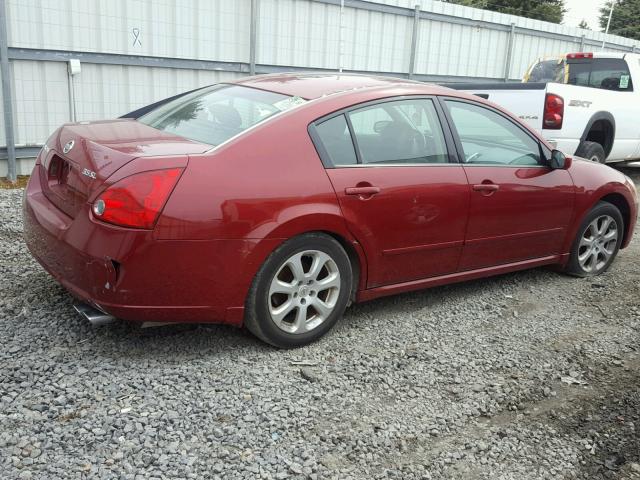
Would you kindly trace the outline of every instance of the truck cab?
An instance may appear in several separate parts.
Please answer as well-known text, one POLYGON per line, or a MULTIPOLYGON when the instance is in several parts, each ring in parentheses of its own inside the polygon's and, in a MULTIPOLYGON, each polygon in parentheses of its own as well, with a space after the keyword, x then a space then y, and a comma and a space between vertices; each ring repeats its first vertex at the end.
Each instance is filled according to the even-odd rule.
POLYGON ((457 84, 448 86, 473 93, 489 100, 513 112, 522 120, 542 133, 545 138, 567 155, 575 155, 601 162, 623 162, 640 158, 640 123, 637 119, 640 108, 640 55, 629 53, 589 53, 581 52, 537 59, 525 73, 521 83, 475 84, 457 84))

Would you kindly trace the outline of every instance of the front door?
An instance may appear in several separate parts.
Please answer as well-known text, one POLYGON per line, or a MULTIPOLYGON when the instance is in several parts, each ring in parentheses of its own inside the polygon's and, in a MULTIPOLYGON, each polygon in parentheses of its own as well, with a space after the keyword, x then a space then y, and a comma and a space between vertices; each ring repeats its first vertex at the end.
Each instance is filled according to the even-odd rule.
POLYGON ((321 154, 349 228, 364 248, 369 268, 367 282, 368 288, 420 279, 455 272, 461 255, 467 218, 469 195, 468 185, 462 166, 458 163, 452 163, 436 107, 432 99, 417 98, 408 100, 384 101, 339 114, 316 125, 316 136, 322 143, 321 154))
POLYGON ((450 99, 445 102, 469 183, 470 197, 469 220, 465 237, 465 245, 460 264, 460 270, 470 270, 559 254, 573 213, 574 201, 574 185, 567 170, 554 170, 547 166, 544 150, 539 141, 502 113, 474 102, 450 99))

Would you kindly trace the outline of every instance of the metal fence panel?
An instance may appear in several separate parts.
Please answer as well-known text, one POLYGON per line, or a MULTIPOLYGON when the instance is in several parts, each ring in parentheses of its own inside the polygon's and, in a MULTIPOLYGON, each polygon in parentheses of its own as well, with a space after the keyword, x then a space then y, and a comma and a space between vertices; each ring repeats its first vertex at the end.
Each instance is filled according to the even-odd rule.
POLYGON ((344 19, 345 31, 344 43, 345 47, 343 68, 353 70, 387 72, 406 72, 409 62, 413 18, 405 16, 390 15, 379 12, 348 8, 344 19))
MULTIPOLYGON (((15 129, 14 142, 27 153, 26 145, 41 145, 54 128, 70 119, 69 82, 66 62, 71 58, 80 58, 83 72, 73 78, 77 121, 114 117, 141 106, 185 90, 245 75, 252 70, 260 73, 298 69, 353 70, 436 81, 519 80, 530 62, 541 56, 577 51, 600 51, 606 39, 605 51, 635 51, 636 40, 432 0, 184 0, 0 0, 7 10, 8 52, 15 129)), ((0 145, 4 143, 5 129, 0 127, 0 145)))
POLYGON ((70 120, 66 64, 50 62, 14 61, 12 64, 14 76, 15 136, 15 145, 41 145, 56 127, 70 120))
POLYGON ((493 30, 489 30, 479 27, 447 23, 429 20, 421 20, 420 25, 416 58, 416 72, 426 74, 433 74, 449 76, 497 78, 502 76, 508 37, 508 32, 493 30))
POLYGON ((7 0, 9 23, 9 46, 14 47, 145 55, 163 57, 210 59, 225 61, 245 61, 249 52, 249 32, 250 4, 248 0, 233 1, 223 0, 135 0, 127 1, 105 0, 7 0))
POLYGON ((259 0, 258 17, 257 59, 259 63, 270 65, 295 66, 307 68, 315 68, 338 69, 338 54, 340 15, 340 6, 317 2, 293 0, 259 0))
POLYGON ((4 117, 4 113, 3 96, 2 89, 0 89, 0 145, 6 145, 5 122, 4 117))
MULTIPOLYGON (((238 73, 227 72, 90 64, 82 65, 82 73, 75 78, 74 83, 78 122, 117 117, 125 113, 166 97, 201 86, 238 78, 238 73)), ((41 145, 53 130, 70 119, 69 95, 66 64, 61 62, 13 61, 17 133, 15 143, 20 146, 41 145)))
POLYGON ((117 117, 123 114, 167 97, 202 86, 237 78, 238 74, 226 72, 126 66, 86 64, 76 83, 76 97, 83 100, 78 102, 78 120, 92 120, 117 117), (104 82, 103 78, 109 78, 109 83, 104 82))

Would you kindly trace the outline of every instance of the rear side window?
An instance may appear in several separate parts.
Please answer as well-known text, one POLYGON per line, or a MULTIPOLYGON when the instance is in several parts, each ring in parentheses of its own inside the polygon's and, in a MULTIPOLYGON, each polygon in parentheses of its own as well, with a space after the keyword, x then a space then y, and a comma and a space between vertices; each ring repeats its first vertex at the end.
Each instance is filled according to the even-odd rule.
POLYGON ((316 126, 316 131, 329 158, 333 166, 340 166, 353 165, 357 163, 356 155, 347 123, 344 115, 339 115, 323 122, 316 126))
POLYGON ((304 102, 300 97, 292 97, 276 93, 235 85, 222 84, 195 91, 162 105, 138 119, 141 123, 196 141, 216 146, 256 124, 278 113, 304 102))
POLYGON ((448 163, 448 156, 443 133, 433 102, 427 99, 415 99, 386 102, 351 111, 348 115, 353 128, 353 132, 360 155, 362 164, 400 164, 431 163, 448 163))

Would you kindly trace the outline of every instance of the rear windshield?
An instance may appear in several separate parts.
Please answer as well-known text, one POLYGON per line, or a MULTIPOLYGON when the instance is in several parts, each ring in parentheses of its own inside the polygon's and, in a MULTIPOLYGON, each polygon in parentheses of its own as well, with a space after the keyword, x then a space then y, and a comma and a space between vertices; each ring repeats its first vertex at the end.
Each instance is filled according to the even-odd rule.
POLYGON ((629 70, 625 60, 616 58, 600 58, 588 59, 568 59, 540 60, 533 65, 524 77, 523 82, 535 83, 540 82, 551 82, 568 84, 603 89, 621 91, 634 91, 629 70))
POLYGON ((141 123, 196 141, 216 146, 256 124, 276 114, 305 102, 301 98, 235 85, 220 84, 195 91, 162 105, 138 119, 141 123))

